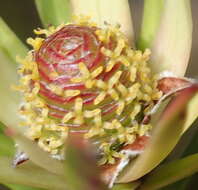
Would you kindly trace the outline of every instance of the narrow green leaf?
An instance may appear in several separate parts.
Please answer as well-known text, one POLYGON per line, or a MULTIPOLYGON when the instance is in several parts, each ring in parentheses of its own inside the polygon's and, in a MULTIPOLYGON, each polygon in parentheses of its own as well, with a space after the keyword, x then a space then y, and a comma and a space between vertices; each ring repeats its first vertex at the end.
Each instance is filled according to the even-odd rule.
POLYGON ((61 178, 36 166, 30 162, 27 162, 23 164, 16 168, 13 168, 11 164, 12 163, 12 159, 5 157, 0 156, 0 166, 1 170, 0 175, 0 182, 5 183, 18 184, 35 187, 47 189, 62 190, 66 190, 66 185, 65 181, 61 178))
POLYGON ((142 19, 142 21, 141 32, 138 41, 137 45, 139 49, 143 50, 147 48, 151 47, 151 45, 158 29, 160 23, 161 17, 163 10, 164 4, 164 0, 144 0, 143 21, 142 19))
POLYGON ((171 151, 177 143, 183 133, 183 132, 186 127, 186 122, 188 119, 188 109, 189 103, 196 94, 197 98, 198 88, 197 84, 192 86, 181 91, 178 96, 174 97, 172 101, 168 105, 158 120, 158 122, 153 124, 154 128, 151 135, 151 139, 144 152, 127 167, 122 173, 120 177, 118 182, 129 182, 138 179, 149 172, 159 164, 171 151))
POLYGON ((188 0, 165 0, 164 3, 164 7, 159 27, 155 35, 155 39, 151 42, 150 47, 152 52, 151 59, 151 66, 154 72, 160 72, 166 70, 173 72, 176 76, 184 76, 189 61, 191 49, 192 37, 192 23, 191 8, 190 6, 192 1, 188 0))
POLYGON ((35 0, 36 6, 42 22, 45 27, 49 27, 51 25, 57 26, 63 23, 69 22, 71 18, 70 0, 35 0))
POLYGON ((10 188, 12 190, 45 190, 43 189, 32 187, 22 185, 14 184, 6 184, 6 186, 10 188))
POLYGON ((174 183, 168 185, 164 187, 160 188, 160 190, 177 190, 175 189, 182 190, 187 190, 186 187, 188 183, 192 177, 189 177, 185 178, 181 180, 177 181, 174 183))
POLYGON ((132 20, 128 0, 71 0, 73 12, 74 15, 79 15, 81 14, 86 16, 90 16, 92 21, 96 22, 100 27, 104 26, 105 22, 114 25, 119 24, 121 27, 121 29, 125 34, 128 38, 131 44, 134 44, 134 34, 132 20))
MULTIPOLYGON (((0 37, 1 35, 0 42, 0 51, 3 51, 11 60, 14 64, 16 61, 16 57, 17 55, 24 56, 26 55, 27 49, 25 46, 17 37, 6 24, 0 16, 0 37)), ((1 58, 0 60, 1 62, 1 58)))
POLYGON ((158 189, 174 182, 181 179, 189 176, 197 172, 198 172, 198 154, 195 154, 184 158, 180 160, 174 161, 168 164, 163 165, 160 167, 154 170, 151 174, 147 176, 145 181, 142 184, 140 188, 140 190, 148 190, 152 189, 153 190, 158 189))
POLYGON ((68 187, 72 190, 76 189, 85 190, 89 189, 94 190, 107 190, 107 187, 105 186, 100 178, 99 174, 99 170, 96 163, 96 159, 95 158, 90 150, 92 150, 92 147, 87 144, 82 138, 83 137, 70 137, 67 143, 64 164, 65 162, 65 177, 67 180, 68 187))

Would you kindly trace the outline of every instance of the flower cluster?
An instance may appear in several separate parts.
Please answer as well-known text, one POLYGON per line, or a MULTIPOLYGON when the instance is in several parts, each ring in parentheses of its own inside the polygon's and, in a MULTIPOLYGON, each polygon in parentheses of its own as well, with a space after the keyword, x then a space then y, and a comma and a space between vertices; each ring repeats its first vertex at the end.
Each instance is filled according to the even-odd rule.
POLYGON ((47 30, 39 29, 34 31, 39 36, 34 39, 30 38, 26 41, 33 46, 33 50, 29 52, 25 59, 18 59, 22 66, 19 68, 20 78, 20 85, 16 87, 22 92, 23 96, 24 102, 20 108, 20 113, 23 117, 21 125, 25 126, 27 136, 33 140, 38 142, 38 145, 53 155, 63 156, 63 147, 65 140, 69 134, 81 134, 86 139, 88 139, 95 144, 98 148, 101 160, 101 164, 109 163, 113 164, 116 157, 122 157, 121 151, 122 147, 128 144, 132 144, 138 136, 147 135, 152 126, 148 123, 142 122, 146 114, 151 109, 162 94, 157 88, 157 78, 152 74, 147 62, 150 54, 149 50, 141 51, 131 49, 127 40, 123 34, 119 29, 119 26, 111 26, 107 24, 105 28, 100 28, 85 19, 81 19, 73 23, 62 25, 56 28, 51 27, 47 30))

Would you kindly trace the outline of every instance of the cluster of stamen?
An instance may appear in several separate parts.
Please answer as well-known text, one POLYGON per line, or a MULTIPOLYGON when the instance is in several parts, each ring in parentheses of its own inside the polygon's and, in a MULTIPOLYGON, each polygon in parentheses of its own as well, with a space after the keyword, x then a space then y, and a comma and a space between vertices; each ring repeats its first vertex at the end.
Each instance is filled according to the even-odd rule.
POLYGON ((69 24, 56 28, 50 28, 50 30, 38 30, 34 32, 38 35, 44 35, 48 38, 42 38, 28 39, 28 41, 34 48, 24 60, 18 60, 22 64, 19 70, 21 75, 20 84, 17 88, 24 94, 24 103, 20 109, 20 113, 24 116, 21 125, 26 126, 27 136, 34 140, 45 150, 53 154, 62 155, 64 142, 66 138, 70 133, 77 134, 82 133, 85 139, 89 139, 97 144, 101 157, 100 163, 114 163, 116 157, 123 157, 119 152, 123 146, 134 142, 137 136, 146 135, 151 128, 151 124, 144 124, 142 121, 146 112, 150 110, 154 104, 160 97, 161 93, 157 88, 157 83, 146 63, 149 58, 150 51, 146 50, 143 54, 141 51, 131 49, 126 38, 120 31, 118 26, 114 27, 108 25, 103 30, 86 21, 82 20, 73 24, 69 24))

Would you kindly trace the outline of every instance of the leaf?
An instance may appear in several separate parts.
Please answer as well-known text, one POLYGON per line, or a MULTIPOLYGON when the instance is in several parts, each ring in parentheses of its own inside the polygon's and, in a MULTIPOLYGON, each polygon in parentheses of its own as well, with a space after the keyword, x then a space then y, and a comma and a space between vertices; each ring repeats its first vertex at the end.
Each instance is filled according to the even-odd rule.
POLYGON ((13 156, 14 152, 14 144, 12 140, 8 137, 1 133, 0 134, 0 143, 1 141, 0 146, 0 157, 1 155, 8 156, 13 156))
POLYGON ((191 154, 197 153, 198 141, 198 127, 197 129, 198 125, 198 120, 195 120, 197 121, 193 124, 195 129, 196 126, 196 132, 194 129, 195 136, 194 134, 193 138, 190 143, 189 146, 188 146, 183 154, 183 156, 187 156, 191 154))
POLYGON ((151 42, 150 47, 152 52, 151 59, 151 67, 153 71, 157 73, 166 70, 173 72, 177 76, 184 76, 189 60, 191 48, 192 38, 192 25, 191 6, 190 8, 191 0, 165 0, 164 3, 164 7, 159 27, 155 35, 155 39, 151 42))
POLYGON ((137 189, 138 186, 139 188, 140 182, 137 181, 137 182, 128 183, 124 184, 115 184, 111 190, 133 190, 137 189))
POLYGON ((57 26, 63 23, 69 22, 71 17, 70 2, 69 0, 35 0, 36 6, 42 22, 45 27, 49 27, 51 25, 57 26))
POLYGON ((67 182, 69 189, 74 190, 72 189, 89 190, 87 189, 94 190, 107 190, 107 188, 103 183, 99 175, 99 170, 96 164, 96 160, 94 156, 91 151, 92 147, 79 136, 71 136, 68 140, 67 142, 64 165, 65 165, 65 177, 67 180, 67 182))
POLYGON ((28 139, 22 135, 21 134, 17 134, 14 138, 17 143, 19 146, 21 151, 24 151, 28 156, 31 161, 42 168, 43 168, 51 172, 59 175, 63 175, 64 171, 62 162, 56 159, 54 159, 46 152, 41 149, 37 144, 37 143, 32 141, 28 139))
POLYGON ((198 136, 198 127, 197 129, 198 123, 198 118, 184 134, 179 141, 174 149, 171 153, 166 159, 166 162, 173 161, 173 160, 181 158, 183 156, 189 155, 189 150, 190 152, 190 154, 196 153, 197 151, 198 140, 197 142, 196 140, 198 136), (195 151, 192 151, 193 150, 195 151))
POLYGON ((17 76, 17 66, 15 60, 16 55, 20 55, 22 56, 26 53, 27 49, 26 48, 9 28, 1 18, 0 19, 0 37, 1 35, 0 42, 0 66, 2 73, 1 71, 0 80, 0 90, 1 94, 0 103, 0 121, 2 121, 5 125, 9 126, 14 127, 18 124, 19 118, 17 115, 18 111, 18 107, 20 103, 20 99, 19 94, 11 90, 11 85, 16 83, 18 77, 17 76))
MULTIPOLYGON (((0 103, 0 119, 5 125, 13 128, 17 131, 20 131, 17 126, 20 120, 18 113, 18 108, 20 104, 20 98, 19 94, 11 90, 11 85, 16 83, 17 79, 17 65, 13 64, 14 54, 12 51, 11 57, 8 57, 2 50, 10 48, 18 48, 20 53, 20 47, 15 45, 19 41, 9 28, 4 24, 1 19, 0 25, 4 26, 0 30, 1 38, 8 39, 8 45, 5 41, 1 40, 0 41, 1 46, 0 49, 0 66, 3 71, 0 76, 0 90, 1 94, 0 103), (6 43, 1 43, 2 41, 6 43), (10 41, 9 39, 10 36, 10 41)), ((27 153, 31 160, 40 166, 53 172, 60 174, 62 169, 61 163, 56 160, 52 159, 48 154, 43 151, 34 143, 19 134, 18 133, 15 139, 22 149, 27 153)), ((23 50, 25 51, 22 47, 23 50)))
POLYGON ((193 176, 189 177, 188 177, 181 180, 177 181, 174 183, 168 185, 164 187, 160 188, 160 190, 173 190, 177 189, 182 190, 186 190, 186 187, 188 183, 193 176))
POLYGON ((6 184, 6 186, 10 188, 12 190, 45 190, 43 189, 32 187, 22 185, 14 184, 6 184))
POLYGON ((17 73, 16 69, 17 69, 15 64, 4 54, 3 53, 0 48, 0 67, 3 72, 1 72, 0 79, 0 90, 1 94, 0 103, 0 121, 2 121, 5 125, 16 128, 19 121, 18 110, 18 109, 20 102, 20 98, 19 94, 11 90, 11 85, 16 83, 17 79, 17 73))
MULTIPOLYGON (((177 143, 183 133, 183 132, 186 127, 186 121, 188 120, 189 112, 195 109, 189 110, 189 104, 193 97, 197 97, 198 89, 198 85, 193 85, 185 89, 180 92, 177 96, 173 98, 159 118, 157 123, 153 124, 154 128, 151 134, 151 139, 144 151, 139 157, 132 162, 127 167, 122 173, 122 174, 119 178, 118 182, 129 182, 138 179, 149 172, 154 168, 167 156, 177 143)), ((196 112, 198 115, 197 111, 196 112)))
POLYGON ((198 163, 197 165, 198 159, 198 154, 195 154, 184 158, 180 160, 174 161, 170 163, 163 165, 156 169, 147 176, 145 180, 142 184, 140 188, 140 190, 148 190, 152 189, 153 190, 158 189, 174 182, 181 179, 189 176, 197 172, 198 172, 198 163))
POLYGON ((100 27, 104 26, 106 22, 112 25, 117 25, 118 23, 121 27, 121 29, 125 34, 128 38, 131 44, 134 44, 134 37, 133 26, 131 17, 130 8, 128 2, 128 0, 81 0, 71 0, 73 13, 75 15, 81 15, 90 16, 93 21, 97 23, 100 27))
POLYGON ((36 166, 31 163, 32 162, 27 162, 20 166, 21 167, 13 168, 11 165, 12 159, 8 157, 4 157, 0 156, 0 166, 1 170, 0 175, 0 182, 4 183, 19 184, 24 185, 41 188, 48 189, 60 190, 64 190, 66 189, 66 185, 65 181, 61 178, 36 166))
POLYGON ((137 45, 139 49, 144 50, 147 48, 151 47, 152 43, 154 39, 160 23, 164 5, 164 0, 145 0, 144 3, 143 17, 141 29, 140 35, 138 40, 137 45))
POLYGON ((198 104, 198 92, 191 100, 188 105, 187 109, 186 118, 183 130, 183 133, 190 127, 197 118, 198 116, 198 110, 197 112, 198 104))
POLYGON ((27 52, 27 48, 25 46, 17 37, 6 24, 0 16, 0 37, 1 35, 0 42, 0 51, 3 51, 4 54, 7 55, 9 59, 11 59, 12 62, 15 63, 17 54, 18 55, 23 56, 25 56, 27 52))
MULTIPOLYGON (((175 149, 177 150, 174 151, 172 157, 169 158, 172 159, 176 159, 180 157, 181 157, 181 154, 183 154, 182 156, 187 156, 197 153, 198 141, 198 127, 197 129, 198 124, 198 120, 195 121, 197 122, 195 122, 190 130, 189 129, 182 138, 186 136, 186 135, 190 135, 190 138, 188 137, 182 140, 185 142, 182 142, 175 147, 175 149), (187 145, 189 146, 186 146, 185 141, 186 140, 187 140, 187 145), (179 150, 176 149, 177 148, 179 148, 179 150), (177 146, 180 145, 179 147, 177 146), (185 153, 184 151, 185 149, 185 153)), ((162 188, 162 190, 173 190, 177 189, 182 190, 193 189, 194 186, 197 182, 198 176, 198 172, 197 174, 179 181, 166 187, 162 188)), ((167 162, 167 159, 166 160, 167 162)))
POLYGON ((14 146, 13 140, 9 137, 5 135, 4 130, 5 130, 5 126, 0 122, 0 143, 1 141, 0 146, 0 157, 1 155, 6 156, 13 156, 14 154, 15 149, 14 146))

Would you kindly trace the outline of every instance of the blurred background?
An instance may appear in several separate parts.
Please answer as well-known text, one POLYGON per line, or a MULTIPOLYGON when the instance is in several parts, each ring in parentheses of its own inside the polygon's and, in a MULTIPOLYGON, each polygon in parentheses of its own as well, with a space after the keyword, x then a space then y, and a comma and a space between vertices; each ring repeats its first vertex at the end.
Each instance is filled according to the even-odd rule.
MULTIPOLYGON (((31 32, 36 28, 42 26, 37 13, 36 8, 34 4, 34 0, 0 0, 0 15, 23 42, 25 43, 27 37, 35 35, 31 32)), ((187 72, 188 77, 198 78, 198 21, 198 0, 192 0, 192 11, 194 28, 193 29, 193 41, 190 62, 187 72)), ((133 17, 136 33, 136 38, 138 37, 138 33, 140 29, 141 19, 142 16, 143 0, 128 0, 130 1, 133 17)), ((183 156, 196 152, 197 152, 197 148, 194 147, 198 147, 198 135, 194 135, 192 143, 194 144, 193 148, 188 148, 183 156)), ((188 190, 198 189, 197 183, 198 175, 193 175, 195 176, 191 179, 192 181, 188 187, 188 190)), ((198 125, 198 121, 194 126, 194 128, 188 133, 193 133, 197 132, 197 129, 195 130, 196 125, 198 125)), ((178 183, 185 183, 185 179, 178 183)), ((190 144, 189 147, 193 147, 190 144)), ((173 188, 175 190, 174 185, 173 188)), ((1 185, 0 188, 1 190, 1 185)))
MULTIPOLYGON (((41 27, 41 24, 37 13, 35 8, 34 1, 35 0, 0 0, 0 15, 15 32, 21 40, 25 42, 26 38, 33 35, 32 31, 33 31, 34 28, 41 27)), ((193 41, 191 57, 189 66, 187 72, 187 76, 195 78, 198 78, 198 39, 198 1, 196 0, 192 0, 192 11, 194 28, 193 29, 193 41)), ((143 4, 143 0, 129 0, 132 8, 133 17, 136 33, 136 37, 138 37, 138 32, 140 27, 142 12, 143 4)))

